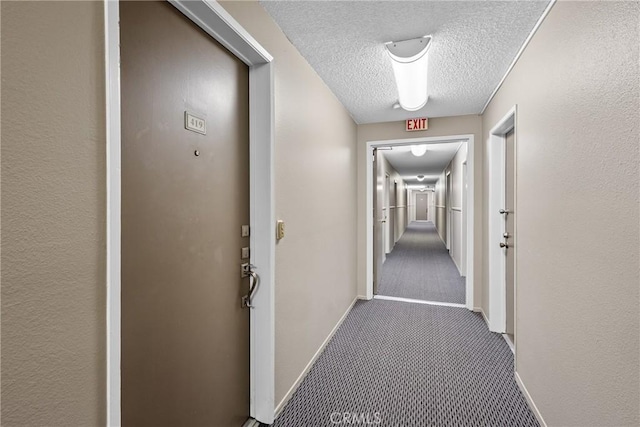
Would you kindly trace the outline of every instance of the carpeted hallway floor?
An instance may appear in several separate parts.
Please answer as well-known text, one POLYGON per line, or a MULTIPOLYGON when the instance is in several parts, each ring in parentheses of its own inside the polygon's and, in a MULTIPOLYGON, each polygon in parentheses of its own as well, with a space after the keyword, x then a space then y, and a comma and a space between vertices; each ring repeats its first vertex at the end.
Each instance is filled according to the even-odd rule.
POLYGON ((343 425, 421 426, 538 426, 537 422, 514 380, 512 352, 500 335, 489 332, 481 316, 466 309, 382 300, 358 301, 275 422, 274 426, 301 427, 343 425))
POLYGON ((386 259, 383 265, 379 288, 377 293, 381 295, 423 300, 465 304, 465 278, 461 277, 443 242, 438 235, 433 222, 412 222, 386 259))

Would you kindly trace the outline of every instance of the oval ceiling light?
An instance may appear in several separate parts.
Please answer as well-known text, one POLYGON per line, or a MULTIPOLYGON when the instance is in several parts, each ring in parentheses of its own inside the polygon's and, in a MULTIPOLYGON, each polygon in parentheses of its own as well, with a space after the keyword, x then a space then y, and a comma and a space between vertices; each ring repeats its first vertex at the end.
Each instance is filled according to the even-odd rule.
POLYGON ((392 60, 392 64, 397 86, 400 106, 407 111, 417 111, 426 105, 428 98, 427 82, 428 62, 428 51, 431 45, 432 36, 425 36, 419 38, 396 42, 389 42, 385 44, 388 54, 392 60))
POLYGON ((415 156, 419 157, 424 155, 425 154, 427 150, 427 146, 424 144, 422 145, 412 145, 411 148, 411 153, 415 156))
POLYGON ((419 181, 423 181, 425 177, 423 176, 425 175, 417 175, 418 182, 419 181))

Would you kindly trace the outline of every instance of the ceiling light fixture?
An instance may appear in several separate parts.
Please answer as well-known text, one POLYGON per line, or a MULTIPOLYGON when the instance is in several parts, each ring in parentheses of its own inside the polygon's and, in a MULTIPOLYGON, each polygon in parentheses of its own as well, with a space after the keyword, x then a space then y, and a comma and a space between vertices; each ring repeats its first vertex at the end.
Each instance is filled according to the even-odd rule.
POLYGON ((427 147, 424 143, 423 145, 411 145, 411 152, 414 156, 418 157, 422 156, 426 153, 427 149, 427 147))
POLYGON ((423 176, 425 175, 417 175, 417 180, 419 181, 423 181, 425 177, 423 176))
POLYGON ((432 36, 425 36, 420 38, 396 42, 389 42, 385 44, 388 53, 392 60, 392 64, 397 86, 400 106, 407 111, 417 111, 426 105, 428 98, 427 83, 428 61, 428 51, 431 45, 432 36))

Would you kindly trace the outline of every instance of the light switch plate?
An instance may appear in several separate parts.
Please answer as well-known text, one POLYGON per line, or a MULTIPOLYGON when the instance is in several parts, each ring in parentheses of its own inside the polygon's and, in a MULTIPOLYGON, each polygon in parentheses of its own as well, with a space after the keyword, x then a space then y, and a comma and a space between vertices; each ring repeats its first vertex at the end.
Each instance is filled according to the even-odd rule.
POLYGON ((283 220, 279 220, 277 221, 277 225, 276 236, 277 240, 281 240, 285 235, 285 225, 283 220))

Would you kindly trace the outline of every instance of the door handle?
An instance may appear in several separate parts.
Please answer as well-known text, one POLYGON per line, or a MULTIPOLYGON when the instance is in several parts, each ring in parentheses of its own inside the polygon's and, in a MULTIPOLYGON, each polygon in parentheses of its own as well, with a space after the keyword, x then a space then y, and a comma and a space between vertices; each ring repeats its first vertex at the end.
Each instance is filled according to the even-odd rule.
POLYGON ((509 233, 507 232, 506 231, 503 235, 504 238, 507 239, 510 237, 511 237, 509 233))
POLYGON ((509 245, 508 244, 504 242, 500 242, 499 245, 502 248, 509 248, 509 245))
POLYGON ((241 308, 254 308, 252 301, 259 287, 260 279, 253 269, 255 266, 249 264, 244 272, 250 279, 250 288, 248 294, 242 297, 241 302, 241 308))
POLYGON ((512 213, 507 209, 500 209, 499 212, 501 214, 507 214, 512 213))

